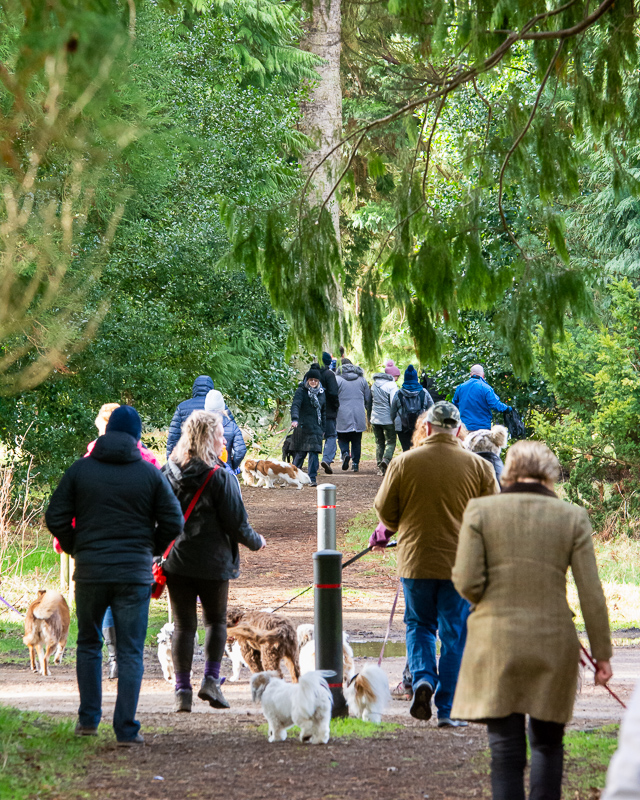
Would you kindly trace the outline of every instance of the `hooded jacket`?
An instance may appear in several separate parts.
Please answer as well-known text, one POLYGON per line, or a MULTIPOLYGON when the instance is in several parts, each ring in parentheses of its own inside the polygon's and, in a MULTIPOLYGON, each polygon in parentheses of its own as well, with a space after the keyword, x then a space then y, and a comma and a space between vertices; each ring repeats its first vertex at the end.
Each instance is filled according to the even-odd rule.
POLYGON ((336 377, 339 397, 339 406, 336 423, 337 433, 365 432, 367 427, 366 410, 371 401, 371 391, 361 367, 349 364, 345 364, 339 368, 339 373, 336 377))
POLYGON ((421 409, 420 413, 422 413, 432 406, 434 402, 429 392, 418 384, 417 389, 412 386, 409 389, 406 384, 398 389, 393 398, 391 405, 391 415, 397 430, 403 430, 401 417, 402 411, 402 403, 405 398, 411 398, 421 396, 421 409))
POLYGON ((340 402, 339 397, 338 386, 335 373, 329 366, 318 366, 321 376, 321 384, 325 390, 326 408, 326 421, 331 421, 336 420, 338 414, 340 402))
POLYGON ((507 411, 510 407, 502 403, 496 393, 482 377, 474 375, 468 380, 457 387, 452 401, 459 409, 462 422, 470 432, 481 429, 490 429, 492 420, 491 409, 501 412, 507 411))
POLYGON ((370 420, 372 424, 385 425, 389 425, 393 424, 393 420, 391 416, 391 402, 397 391, 397 386, 393 377, 385 373, 377 373, 373 375, 373 383, 371 389, 371 393, 370 420))
POLYGON ((153 555, 159 555, 182 530, 183 520, 181 509, 166 479, 151 463, 144 461, 133 437, 124 432, 110 432, 98 438, 90 456, 78 460, 65 472, 51 499, 45 515, 47 527, 59 541, 64 551, 75 557, 74 581, 81 582, 149 584, 153 582, 151 568, 153 555))
MULTIPOLYGON (((167 442, 167 450, 166 454, 167 460, 180 438, 181 434, 182 426, 186 420, 194 410, 204 410, 206 396, 210 390, 215 389, 213 380, 208 375, 200 375, 195 379, 192 389, 192 398, 184 401, 177 406, 170 424, 167 442)), ((234 417, 225 405, 225 409, 230 419, 233 421, 234 417)))
MULTIPOLYGON (((259 550, 261 546, 260 537, 249 524, 237 479, 218 461, 220 468, 216 470, 205 488, 168 556, 164 568, 167 573, 203 579, 224 581, 237 578, 240 572, 239 543, 252 550, 259 550)), ((199 459, 193 459, 182 467, 170 459, 162 468, 184 512, 212 468, 199 459)))

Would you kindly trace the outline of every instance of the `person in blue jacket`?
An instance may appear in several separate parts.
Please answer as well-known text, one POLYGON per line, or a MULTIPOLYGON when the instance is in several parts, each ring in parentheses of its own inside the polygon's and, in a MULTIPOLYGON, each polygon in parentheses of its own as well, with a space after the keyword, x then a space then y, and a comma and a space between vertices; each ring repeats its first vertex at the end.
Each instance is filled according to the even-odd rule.
POLYGON ((459 409, 462 422, 469 432, 484 429, 490 429, 492 421, 492 409, 499 412, 510 411, 512 407, 503 403, 485 379, 483 366, 477 364, 472 366, 470 372, 471 376, 469 380, 457 387, 452 401, 459 409))
MULTIPOLYGON (((207 393, 215 388, 212 378, 206 375, 200 375, 195 379, 192 389, 192 398, 181 402, 177 407, 170 424, 167 442, 167 448, 166 455, 168 459, 175 446, 179 440, 181 435, 182 426, 186 420, 194 410, 204 410, 205 400, 207 393)), ((225 405, 228 417, 233 421, 234 417, 225 405)))
POLYGON ((221 415, 227 452, 228 453, 226 465, 233 473, 237 472, 247 452, 247 448, 240 429, 236 422, 232 419, 228 411, 222 394, 217 390, 212 390, 206 395, 204 410, 210 412, 214 412, 221 415))

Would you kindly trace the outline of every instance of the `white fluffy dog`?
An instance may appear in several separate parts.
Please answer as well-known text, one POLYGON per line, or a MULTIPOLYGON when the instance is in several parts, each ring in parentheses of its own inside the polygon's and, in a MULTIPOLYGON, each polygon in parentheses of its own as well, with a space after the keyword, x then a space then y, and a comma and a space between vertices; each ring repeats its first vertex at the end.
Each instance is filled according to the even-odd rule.
MULTIPOLYGON (((314 626, 311 624, 300 624, 297 629, 297 635, 299 647, 299 654, 300 674, 302 675, 315 670, 315 653, 316 647, 314 635, 314 626)), ((349 638, 347 633, 343 631, 343 680, 348 683, 355 673, 355 668, 353 652, 348 640, 349 638)))
MULTIPOLYGON (((172 654, 172 639, 175 628, 174 622, 165 624, 157 635, 158 647, 158 658, 160 662, 164 678, 167 682, 174 683, 175 677, 172 654)), ((196 631, 194 642, 194 652, 199 653, 199 644, 198 635, 196 631)))
POLYGON ((268 742, 284 741, 287 737, 287 729, 294 725, 298 725, 300 729, 300 741, 316 744, 329 742, 332 701, 331 691, 325 679, 323 671, 314 671, 302 676, 298 683, 287 683, 273 673, 261 672, 254 675, 251 680, 252 701, 260 702, 269 727, 268 742))
POLYGON ((347 687, 344 693, 351 715, 374 723, 380 723, 384 712, 391 698, 387 675, 379 666, 372 664, 366 664, 360 673, 356 674, 347 687))

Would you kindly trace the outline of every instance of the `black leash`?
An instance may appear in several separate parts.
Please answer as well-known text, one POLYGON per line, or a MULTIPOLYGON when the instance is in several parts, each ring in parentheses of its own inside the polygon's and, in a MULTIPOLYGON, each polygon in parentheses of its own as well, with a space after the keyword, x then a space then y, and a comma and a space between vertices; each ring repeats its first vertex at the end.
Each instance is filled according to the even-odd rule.
MULTIPOLYGON (((306 588, 282 604, 274 608, 272 612, 273 613, 288 605, 296 599, 305 594, 313 588, 315 584, 312 584, 306 588)), ((351 558, 342 565, 342 569, 343 569, 349 566, 372 550, 371 546, 368 547, 351 558)), ((387 544, 386 549, 392 548, 397 546, 397 542, 394 541, 387 544)))

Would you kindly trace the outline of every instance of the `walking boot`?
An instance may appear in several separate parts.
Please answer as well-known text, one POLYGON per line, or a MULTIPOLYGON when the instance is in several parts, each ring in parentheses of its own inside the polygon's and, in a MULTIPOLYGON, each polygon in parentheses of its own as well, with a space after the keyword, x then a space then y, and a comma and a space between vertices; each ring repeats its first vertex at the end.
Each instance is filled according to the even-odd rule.
POLYGON ((198 693, 199 698, 209 703, 213 708, 229 708, 229 704, 222 693, 221 688, 220 680, 212 677, 205 677, 202 681, 201 687, 198 693))
POLYGON ((174 694, 174 712, 191 712, 192 708, 192 689, 177 689, 174 694))
POLYGON ((116 646, 116 636, 115 627, 102 628, 104 640, 108 651, 108 676, 109 680, 116 679, 118 676, 117 655, 116 646))

